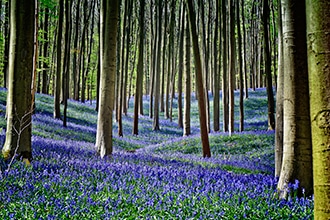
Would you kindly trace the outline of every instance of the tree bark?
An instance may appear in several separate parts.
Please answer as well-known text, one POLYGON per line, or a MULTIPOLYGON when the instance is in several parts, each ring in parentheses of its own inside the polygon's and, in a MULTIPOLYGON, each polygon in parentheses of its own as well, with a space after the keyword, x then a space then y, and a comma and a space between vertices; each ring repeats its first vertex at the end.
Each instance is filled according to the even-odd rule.
POLYGON ((310 109, 313 151, 314 194, 314 218, 317 220, 330 219, 330 174, 329 170, 330 164, 330 101, 330 45, 330 22, 330 5, 328 0, 318 0, 314 1, 308 0, 306 2, 307 34, 309 83, 310 93, 310 109))
POLYGON ((215 21, 214 33, 213 52, 213 56, 214 61, 213 66, 213 86, 214 90, 213 105, 213 127, 214 131, 219 131, 220 129, 220 107, 219 109, 220 101, 220 96, 219 94, 220 90, 219 86, 220 80, 220 76, 219 72, 220 68, 218 70, 218 49, 217 47, 218 41, 219 23, 218 25, 219 19, 219 2, 221 1, 216 0, 215 21))
POLYGON ((145 32, 144 23, 144 14, 145 0, 140 0, 140 13, 139 22, 140 26, 139 39, 139 53, 138 60, 137 75, 135 92, 134 101, 134 108, 133 129, 133 134, 138 135, 138 125, 139 111, 140 99, 142 99, 142 95, 143 75, 143 67, 144 59, 143 61, 144 53, 144 30, 145 32))
POLYGON ((229 133, 235 132, 234 131, 234 122, 235 118, 234 115, 235 99, 234 95, 235 85, 236 65, 235 66, 236 60, 236 54, 235 49, 236 45, 235 32, 235 5, 234 1, 230 1, 229 18, 230 26, 229 34, 230 32, 229 45, 229 71, 228 75, 229 93, 229 133))
POLYGON ((118 8, 119 0, 109 1, 101 0, 101 29, 100 53, 101 59, 100 94, 99 103, 97 128, 96 141, 95 147, 98 153, 102 158, 112 154, 112 120, 114 105, 115 96, 116 66, 117 37, 118 13, 119 15, 118 8))
POLYGON ((8 85, 7 108, 7 121, 6 138, 2 153, 5 159, 8 159, 18 154, 20 158, 30 161, 32 159, 31 140, 31 115, 33 110, 31 104, 32 95, 31 94, 31 89, 33 65, 34 47, 35 0, 11 0, 10 17, 10 37, 9 60, 9 74, 8 85))
MULTIPOLYGON (((282 25, 282 21, 281 16, 279 16, 278 21, 278 67, 276 97, 276 124, 275 129, 276 127, 275 134, 275 177, 279 177, 282 165, 283 151, 283 97, 284 77, 284 73, 283 64, 284 60, 283 55, 283 42, 282 25)), ((278 6, 278 14, 281 15, 282 13, 280 2, 281 1, 278 1, 279 5, 278 6)))
POLYGON ((270 11, 268 3, 268 0, 263 0, 263 8, 262 19, 263 17, 264 48, 265 69, 267 80, 267 88, 268 108, 268 129, 270 130, 274 130, 275 128, 275 119, 274 115, 275 109, 275 105, 273 91, 272 79, 271 66, 271 55, 269 39, 269 19, 270 11))
POLYGON ((184 26, 185 36, 185 48, 184 52, 185 58, 185 66, 184 70, 185 78, 184 96, 185 94, 184 103, 183 126, 183 136, 187 136, 191 134, 190 118, 191 102, 191 75, 190 70, 191 72, 190 64, 191 60, 190 55, 191 49, 190 38, 190 34, 188 25, 188 20, 189 18, 187 12, 184 26))
POLYGON ((160 130, 159 119, 159 107, 160 87, 160 71, 161 67, 160 63, 161 59, 161 46, 162 38, 161 34, 162 26, 162 2, 163 1, 159 0, 157 2, 157 31, 157 38, 156 36, 157 42, 157 46, 155 56, 156 54, 156 70, 154 73, 155 86, 154 97, 154 105, 153 112, 154 110, 153 125, 153 130, 160 130))
POLYGON ((239 0, 236 0, 236 7, 237 5, 236 12, 237 31, 238 41, 238 60, 239 82, 239 89, 240 93, 239 98, 239 103, 240 121, 239 130, 241 133, 244 129, 244 99, 243 101, 244 95, 243 76, 243 70, 242 55, 243 57, 242 50, 242 40, 241 33, 240 16, 240 11, 239 0))
POLYGON ((192 1, 187 0, 188 8, 189 19, 190 27, 190 31, 193 43, 193 48, 195 64, 196 78, 195 77, 198 96, 199 119, 200 123, 200 130, 202 142, 203 153, 203 157, 211 157, 211 153, 209 143, 208 133, 206 119, 206 110, 204 89, 202 69, 200 53, 198 43, 198 37, 196 32, 196 28, 195 13, 193 7, 192 1))
POLYGON ((305 195, 309 195, 313 194, 312 163, 311 132, 310 123, 310 113, 307 64, 306 25, 305 2, 298 0, 282 0, 283 39, 284 59, 284 94, 283 101, 284 113, 283 118, 284 122, 283 151, 283 160, 281 172, 278 185, 278 189, 280 192, 280 197, 285 198, 288 196, 288 191, 289 183, 295 183, 295 179, 299 181, 298 195, 303 196, 303 188, 305 191, 305 195))
POLYGON ((228 89, 228 81, 227 60, 228 60, 227 53, 227 46, 228 42, 227 33, 227 0, 222 0, 222 26, 223 32, 222 30, 223 37, 223 41, 222 52, 223 56, 222 65, 223 69, 222 78, 222 92, 223 112, 223 131, 227 132, 229 128, 228 129, 229 117, 229 103, 228 94, 229 90, 228 89))
POLYGON ((60 119, 61 115, 60 108, 61 85, 61 75, 62 71, 61 67, 62 55, 62 39, 63 27, 64 7, 64 0, 60 0, 59 5, 59 14, 58 25, 57 40, 57 44, 56 48, 57 52, 56 57, 57 55, 56 66, 56 73, 54 87, 55 87, 54 96, 54 118, 59 119, 60 119))

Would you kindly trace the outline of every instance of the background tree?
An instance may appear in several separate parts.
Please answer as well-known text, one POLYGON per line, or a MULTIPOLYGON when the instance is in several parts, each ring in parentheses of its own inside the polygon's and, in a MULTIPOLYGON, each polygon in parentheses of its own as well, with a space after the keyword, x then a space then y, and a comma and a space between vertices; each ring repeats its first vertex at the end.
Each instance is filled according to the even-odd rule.
POLYGON ((184 53, 185 57, 184 76, 185 74, 184 97, 184 104, 183 125, 183 135, 186 136, 191 134, 190 123, 190 119, 191 99, 191 72, 190 74, 191 68, 191 64, 190 66, 191 59, 190 55, 191 51, 191 44, 188 20, 189 18, 187 12, 184 26, 185 34, 185 48, 184 53))
POLYGON ((159 119, 159 108, 160 88, 160 83, 161 57, 161 50, 162 34, 161 36, 162 30, 162 10, 163 12, 162 6, 162 2, 163 1, 159 0, 157 2, 157 23, 156 27, 157 31, 156 42, 157 46, 156 51, 156 66, 154 74, 154 80, 155 85, 154 92, 154 105, 153 112, 154 110, 153 126, 153 130, 160 130, 159 119))
POLYGON ((198 37, 196 31, 196 23, 195 18, 196 18, 192 2, 192 1, 187 0, 187 5, 189 17, 190 30, 193 46, 195 64, 196 78, 195 76, 197 90, 198 94, 198 104, 199 114, 200 130, 202 142, 203 152, 203 157, 211 157, 207 127, 206 112, 205 98, 203 80, 202 68, 199 48, 198 41, 198 37))
POLYGON ((112 155, 112 119, 115 97, 116 62, 117 40, 117 29, 119 12, 118 7, 119 1, 117 0, 111 1, 101 0, 101 23, 100 32, 101 39, 100 43, 101 69, 100 92, 100 100, 98 112, 97 130, 95 147, 98 153, 102 158, 108 155, 112 155))
MULTIPOLYGON (((283 61, 284 63, 283 54, 283 46, 282 25, 282 21, 281 16, 279 16, 278 21, 278 70, 277 77, 276 100, 276 118, 275 143, 275 176, 279 178, 281 170, 282 165, 283 151, 283 94, 284 78, 283 61)), ((278 7, 278 14, 281 15, 281 4, 279 4, 278 7)))
POLYGON ((280 192, 280 196, 284 198, 288 196, 288 191, 289 183, 294 183, 297 179, 300 183, 298 192, 301 196, 303 187, 306 195, 311 195, 313 190, 312 169, 312 159, 311 136, 309 104, 308 74, 307 67, 306 32, 305 1, 296 0, 282 0, 283 41, 284 63, 284 92, 283 103, 284 113, 283 118, 284 122, 283 145, 283 159, 281 172, 278 184, 278 188, 280 192))
POLYGON ((263 27, 264 45, 263 43, 264 49, 264 54, 266 81, 267 81, 266 85, 267 89, 268 105, 268 126, 269 130, 274 130, 275 128, 275 119, 274 114, 275 110, 274 107, 275 101, 274 103, 273 86, 272 82, 271 65, 271 53, 270 49, 269 30, 269 13, 270 15, 268 0, 263 0, 263 8, 262 19, 263 27))
POLYGON ((56 56, 56 72, 54 85, 55 89, 54 94, 54 118, 60 119, 61 115, 60 107, 61 87, 61 75, 62 71, 61 67, 62 55, 62 39, 63 29, 64 9, 64 0, 60 0, 59 3, 59 13, 58 24, 57 35, 56 56))
POLYGON ((144 53, 144 31, 145 33, 144 20, 145 0, 140 0, 140 13, 139 22, 140 26, 139 39, 139 49, 137 73, 136 86, 134 98, 134 109, 133 134, 138 134, 138 124, 139 110, 139 106, 142 102, 139 101, 143 98, 142 90, 143 82, 143 73, 144 67, 143 69, 144 59, 143 61, 144 53))
POLYGON ((329 148, 330 144, 330 86, 330 43, 329 45, 330 39, 330 5, 328 0, 318 0, 314 1, 308 0, 306 2, 307 33, 308 55, 309 86, 310 90, 310 109, 312 133, 313 155, 314 190, 314 219, 330 219, 330 173, 329 169, 330 163, 330 152, 329 148))
POLYGON ((31 141, 31 120, 32 108, 31 97, 32 99, 31 89, 33 66, 34 47, 35 13, 35 0, 12 0, 10 7, 10 32, 9 67, 8 93, 7 100, 7 121, 6 140, 2 152, 5 158, 14 157, 16 152, 22 159, 32 160, 31 141))

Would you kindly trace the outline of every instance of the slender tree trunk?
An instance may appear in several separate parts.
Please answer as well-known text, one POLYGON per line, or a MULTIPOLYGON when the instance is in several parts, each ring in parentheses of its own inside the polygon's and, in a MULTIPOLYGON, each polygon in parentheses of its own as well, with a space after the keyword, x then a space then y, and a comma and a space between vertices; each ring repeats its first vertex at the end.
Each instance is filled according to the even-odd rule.
MULTIPOLYGON (((177 78, 178 86, 178 126, 179 128, 183 128, 183 120, 182 101, 182 90, 183 72, 183 65, 184 67, 183 58, 183 53, 184 46, 183 42, 184 38, 184 18, 185 16, 184 9, 182 9, 181 12, 181 27, 179 41, 179 60, 178 79, 177 78)), ((183 8, 183 4, 182 7, 183 8)))
MULTIPOLYGON (((44 35, 43 54, 43 58, 46 59, 49 55, 48 49, 49 45, 49 33, 48 35, 49 27, 49 16, 50 10, 46 6, 45 10, 44 25, 44 35)), ((44 61, 42 67, 42 93, 44 94, 48 94, 49 92, 49 86, 48 81, 49 77, 48 74, 49 70, 49 66, 48 62, 50 61, 44 61)))
POLYGON ((246 1, 242 0, 241 1, 242 19, 243 37, 243 64, 244 80, 244 98, 247 99, 248 97, 248 86, 247 69, 247 58, 246 56, 247 52, 246 43, 247 45, 246 34, 246 29, 245 22, 244 9, 245 11, 244 2, 246 1))
POLYGON ((77 0, 76 3, 76 11, 75 30, 74 42, 73 45, 74 49, 72 65, 73 65, 72 72, 74 76, 73 80, 74 88, 74 92, 73 90, 75 100, 79 100, 80 88, 80 74, 79 67, 78 54, 81 53, 80 49, 78 48, 79 32, 80 27, 79 22, 80 18, 81 20, 80 13, 80 5, 81 0, 77 0))
POLYGON ((218 26, 219 18, 219 2, 221 1, 216 0, 215 23, 214 31, 213 54, 214 63, 213 64, 213 86, 214 90, 213 105, 213 127, 214 131, 219 131, 220 129, 220 111, 219 107, 220 103, 220 98, 219 94, 220 90, 219 86, 220 80, 218 66, 218 50, 217 48, 218 40, 219 24, 218 26))
POLYGON ((222 48, 223 58, 222 64, 223 68, 222 79, 222 92, 223 112, 223 129, 226 133, 229 129, 228 127, 229 119, 229 106, 228 91, 229 93, 228 86, 228 81, 227 60, 227 46, 228 42, 227 33, 227 8, 226 10, 227 4, 227 0, 222 0, 222 24, 223 32, 222 30, 223 38, 223 44, 222 48))
POLYGON ((63 27, 64 7, 64 0, 60 0, 59 5, 59 16, 58 23, 57 42, 57 58, 55 82, 54 103, 54 118, 59 119, 60 119, 60 106, 61 86, 61 75, 62 71, 61 67, 62 55, 62 39, 63 27))
POLYGON ((235 5, 234 1, 230 1, 230 7, 229 11, 230 13, 229 17, 230 23, 230 29, 229 48, 230 46, 229 55, 229 71, 228 75, 229 93, 229 131, 230 133, 234 132, 234 110, 235 104, 234 95, 235 85, 236 65, 235 67, 236 60, 236 56, 235 49, 236 45, 235 40, 236 42, 235 35, 235 5))
POLYGON ((211 157, 211 153, 209 143, 209 142, 206 119, 206 110, 204 89, 202 69, 200 53, 198 43, 198 37, 196 31, 196 27, 195 14, 193 6, 192 1, 187 0, 189 19, 190 27, 190 31, 193 43, 193 47, 196 73, 196 85, 198 93, 198 101, 199 113, 200 129, 202 142, 203 152, 203 157, 211 157))
MULTIPOLYGON (((276 95, 276 117, 275 144, 275 177, 279 177, 280 175, 282 165, 283 151, 283 97, 284 77, 284 73, 283 64, 284 60, 283 55, 283 42, 282 25, 282 21, 281 16, 279 16, 278 21, 278 71, 276 95)), ((278 2, 278 15, 281 15, 282 13, 281 9, 280 0, 278 2)))
POLYGON ((270 11, 268 3, 268 0, 263 0, 263 11, 262 16, 263 20, 264 46, 265 71, 266 72, 267 82, 267 87, 268 107, 268 129, 270 130, 274 130, 275 128, 275 119, 274 115, 275 109, 275 105, 273 91, 272 77, 271 68, 271 56, 269 34, 269 17, 270 11))
POLYGON ((184 70, 185 76, 185 87, 184 93, 185 97, 184 101, 183 128, 183 136, 187 136, 191 134, 190 118, 191 102, 191 72, 190 74, 191 69, 190 64, 191 60, 190 55, 191 49, 190 38, 190 34, 188 25, 188 20, 189 18, 187 12, 184 26, 185 36, 185 48, 184 52, 185 58, 185 66, 184 70))
POLYGON ((139 111, 140 99, 142 99, 142 95, 143 75, 143 67, 144 59, 143 61, 144 49, 144 30, 145 32, 144 23, 144 14, 145 0, 140 0, 140 12, 139 23, 140 27, 139 38, 139 53, 138 60, 137 75, 135 92, 134 101, 134 108, 133 129, 133 134, 138 135, 138 125, 139 111))
POLYGON ((243 76, 243 63, 242 55, 243 57, 242 48, 242 40, 241 33, 240 14, 240 7, 239 0, 236 0, 236 20, 237 24, 238 48, 238 60, 239 82, 239 89, 240 93, 239 98, 239 103, 240 121, 239 130, 242 132, 244 129, 244 99, 243 101, 244 95, 243 76))
POLYGON ((68 101, 70 90, 69 92, 70 68, 70 52, 71 32, 72 21, 71 19, 72 3, 70 0, 66 0, 65 3, 65 15, 66 19, 65 38, 65 48, 63 66, 63 100, 64 104, 63 121, 63 126, 67 128, 67 106, 68 104, 67 99, 68 101))
POLYGON ((330 174, 329 170, 330 160, 330 153, 329 149, 330 143, 330 107, 329 103, 330 97, 330 43, 330 27, 329 23, 330 17, 330 5, 328 0, 319 0, 315 1, 307 0, 306 3, 307 32, 309 83, 310 93, 310 109, 312 137, 313 151, 314 194, 314 218, 317 220, 330 219, 330 174))
POLYGON ((168 60, 166 54, 167 43, 168 35, 168 2, 166 1, 163 3, 165 4, 164 9, 165 14, 164 15, 164 24, 163 45, 162 70, 161 90, 160 103, 160 110, 161 112, 165 112, 165 98, 164 100, 165 94, 165 86, 167 79, 165 82, 165 73, 169 71, 167 70, 166 69, 166 63, 168 60))
POLYGON ((154 96, 155 98, 154 103, 154 107, 153 130, 160 130, 159 121, 159 107, 160 87, 160 70, 161 64, 160 66, 161 56, 161 46, 162 38, 161 34, 162 26, 162 1, 158 0, 157 5, 157 16, 158 14, 157 21, 157 36, 156 61, 156 71, 154 75, 155 83, 155 87, 154 96))

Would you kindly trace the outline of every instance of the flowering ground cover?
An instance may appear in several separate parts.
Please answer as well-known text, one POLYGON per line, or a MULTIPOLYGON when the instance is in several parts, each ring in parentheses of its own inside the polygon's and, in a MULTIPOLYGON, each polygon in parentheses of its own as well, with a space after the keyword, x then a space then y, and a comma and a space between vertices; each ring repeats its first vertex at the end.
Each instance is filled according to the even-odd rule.
MULTIPOLYGON (((274 132, 267 131, 267 115, 266 94, 264 88, 256 91, 250 91, 250 98, 245 101, 246 131, 242 133, 236 132, 231 135, 221 132, 211 132, 210 139, 212 157, 207 159, 202 158, 197 116, 192 118, 192 136, 182 137, 182 130, 177 127, 175 112, 172 122, 161 117, 161 130, 156 132, 152 131, 152 120, 148 117, 147 107, 144 115, 140 117, 139 136, 131 135, 132 125, 132 105, 127 116, 123 116, 124 137, 118 137, 116 124, 114 128, 114 153, 111 158, 101 159, 96 155, 94 148, 97 114, 92 105, 70 101, 68 112, 68 127, 63 129, 61 120, 54 120, 52 116, 52 97, 43 95, 37 95, 36 112, 33 118, 33 160, 29 168, 16 161, 9 171, 5 171, 8 164, 0 158, 2 175, 0 181, 0 219, 313 219, 313 198, 296 198, 295 192, 298 182, 292 186, 292 193, 288 200, 281 200, 275 197, 277 179, 274 178, 274 132)), ((0 145, 4 142, 5 118, 5 90, 0 90, 0 145)), ((197 101, 193 99, 192 108, 192 116, 197 114, 197 101)), ((147 96, 145 102, 147 106, 147 96)))

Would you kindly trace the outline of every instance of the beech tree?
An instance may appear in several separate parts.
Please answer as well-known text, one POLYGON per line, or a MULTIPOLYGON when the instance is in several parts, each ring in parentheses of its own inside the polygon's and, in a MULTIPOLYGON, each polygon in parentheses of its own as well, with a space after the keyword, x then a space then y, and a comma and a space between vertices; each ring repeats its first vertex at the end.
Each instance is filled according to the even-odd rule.
POLYGON ((284 113, 283 118, 284 122, 283 141, 283 161, 278 186, 280 193, 280 197, 285 198, 288 196, 288 191, 289 183, 294 183, 297 179, 300 183, 298 192, 301 196, 303 188, 306 195, 311 195, 313 190, 312 169, 312 159, 311 136, 309 104, 308 74, 307 69, 306 29, 305 2, 298 0, 282 0, 283 41, 284 67, 284 84, 283 103, 284 113))
POLYGON ((10 37, 9 60, 9 77, 8 82, 7 109, 7 119, 6 138, 2 153, 5 159, 11 158, 17 154, 28 163, 32 159, 31 142, 31 115, 33 111, 31 88, 33 68, 34 47, 35 13, 35 0, 12 0, 10 7, 10 37))
POLYGON ((307 0, 306 3, 308 58, 309 83, 310 95, 310 114, 312 134, 313 156, 314 191, 314 219, 330 219, 330 173, 329 169, 330 163, 330 152, 329 148, 330 144, 330 86, 330 34, 329 36, 330 28, 330 5, 328 0, 307 0))
POLYGON ((105 0, 101 0, 100 33, 101 40, 100 41, 101 70, 100 81, 100 91, 97 126, 96 142, 95 147, 101 158, 112 154, 112 120, 115 98, 116 66, 117 37, 117 29, 119 12, 118 8, 119 0, 109 1, 105 0))
POLYGON ((144 24, 144 16, 145 4, 145 0, 140 0, 140 13, 139 22, 140 26, 139 39, 139 49, 137 73, 136 86, 134 100, 134 109, 133 134, 137 135, 138 133, 138 124, 139 110, 139 106, 143 103, 140 101, 143 97, 142 93, 143 79, 143 69, 144 71, 143 65, 144 59, 143 61, 144 53, 144 33, 145 29, 144 24))
POLYGON ((198 94, 198 104, 199 114, 200 130, 202 142, 203 152, 203 157, 211 157, 208 134, 207 126, 206 113, 205 96, 204 91, 205 93, 203 82, 203 78, 201 60, 198 42, 198 36, 196 30, 196 23, 195 18, 196 18, 192 2, 193 1, 187 0, 187 5, 189 17, 190 31, 193 45, 193 49, 195 65, 196 77, 195 76, 197 90, 198 94))

